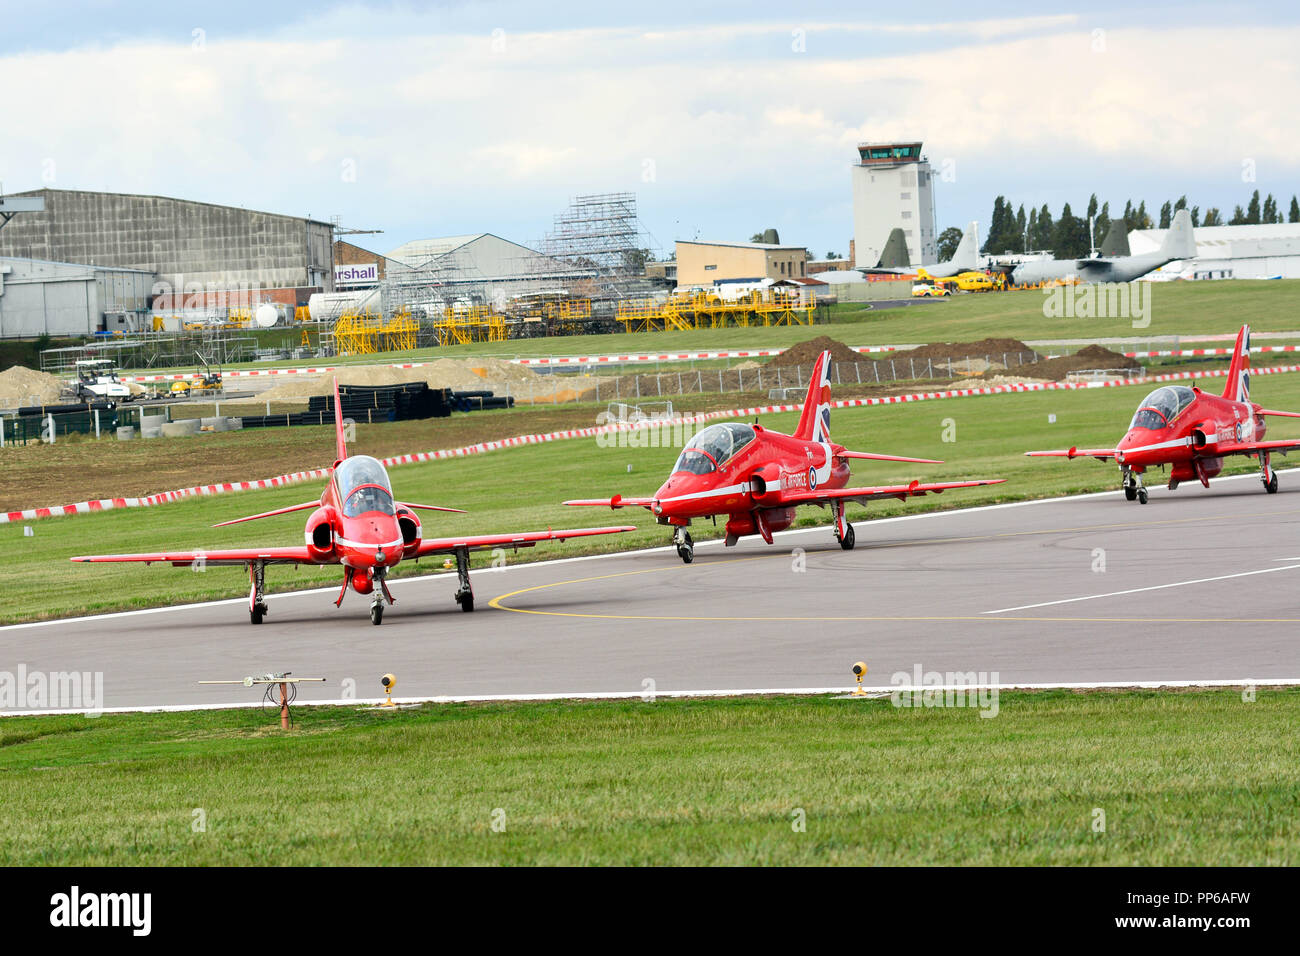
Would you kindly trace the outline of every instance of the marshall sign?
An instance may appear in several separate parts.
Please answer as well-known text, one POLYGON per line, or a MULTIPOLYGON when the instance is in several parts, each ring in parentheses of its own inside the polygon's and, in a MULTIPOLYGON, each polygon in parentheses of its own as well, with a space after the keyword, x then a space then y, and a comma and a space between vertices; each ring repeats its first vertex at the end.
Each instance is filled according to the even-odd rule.
POLYGON ((335 286, 371 283, 378 282, 378 263, 343 265, 335 265, 334 270, 335 286))

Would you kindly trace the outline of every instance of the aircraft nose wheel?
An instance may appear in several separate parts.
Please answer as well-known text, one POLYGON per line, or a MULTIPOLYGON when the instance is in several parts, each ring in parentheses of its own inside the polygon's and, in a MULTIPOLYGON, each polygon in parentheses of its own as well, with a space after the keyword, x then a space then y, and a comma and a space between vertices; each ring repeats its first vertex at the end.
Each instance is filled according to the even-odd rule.
POLYGON ((1137 489, 1137 499, 1140 504, 1144 505, 1148 503, 1149 497, 1148 493, 1145 487, 1137 489))
POLYGON ((839 541, 841 548, 846 551, 854 549, 855 543, 855 533, 852 524, 846 524, 846 533, 839 541))
POLYGON ((677 546, 677 552, 679 556, 684 563, 689 564, 693 562, 693 541, 689 532, 684 532, 677 546))
POLYGON ((383 615, 383 605, 378 603, 371 605, 370 612, 370 617, 372 624, 377 625, 381 623, 383 615))
POLYGON ((259 625, 262 623, 264 614, 264 607, 258 606, 250 611, 250 622, 254 625, 259 625))
POLYGON ((1128 501, 1136 500, 1138 493, 1135 487, 1126 486, 1124 489, 1125 496, 1128 501))

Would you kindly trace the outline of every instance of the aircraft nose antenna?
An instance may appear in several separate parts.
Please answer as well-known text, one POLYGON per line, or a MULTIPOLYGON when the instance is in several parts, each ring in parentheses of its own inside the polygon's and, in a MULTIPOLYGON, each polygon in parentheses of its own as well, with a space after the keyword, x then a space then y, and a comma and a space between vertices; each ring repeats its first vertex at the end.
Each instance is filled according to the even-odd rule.
POLYGON ((375 564, 381 564, 385 563, 385 557, 384 553, 382 549, 377 549, 375 557, 375 564))

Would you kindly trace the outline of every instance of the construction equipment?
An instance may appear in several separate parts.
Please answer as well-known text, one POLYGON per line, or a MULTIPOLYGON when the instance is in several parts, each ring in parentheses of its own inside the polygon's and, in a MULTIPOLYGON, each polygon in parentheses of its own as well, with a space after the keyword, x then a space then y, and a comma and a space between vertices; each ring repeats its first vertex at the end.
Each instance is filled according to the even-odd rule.
POLYGON ((219 366, 213 367, 202 354, 196 351, 196 355, 200 364, 193 379, 175 381, 171 387, 171 393, 173 397, 189 397, 195 392, 203 392, 208 393, 221 391, 223 387, 221 370, 219 366))

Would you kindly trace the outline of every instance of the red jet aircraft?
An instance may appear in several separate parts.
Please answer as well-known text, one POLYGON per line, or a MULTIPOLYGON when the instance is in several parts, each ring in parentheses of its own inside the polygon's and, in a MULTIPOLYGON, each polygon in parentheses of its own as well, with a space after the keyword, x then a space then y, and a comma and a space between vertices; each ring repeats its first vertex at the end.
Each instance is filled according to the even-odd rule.
POLYGON ((166 562, 178 567, 246 565, 251 583, 249 602, 251 624, 260 624, 267 610, 263 595, 265 566, 279 564, 342 565, 344 578, 335 606, 340 606, 349 586, 360 595, 375 594, 369 611, 373 625, 381 624, 384 603, 395 604, 385 580, 390 570, 402 561, 443 553, 455 556, 460 584, 454 598, 465 612, 473 611, 474 601, 469 575, 469 552, 488 549, 530 547, 538 542, 633 531, 631 526, 423 539, 421 524, 413 510, 465 513, 457 509, 393 501, 391 484, 383 464, 370 456, 347 454, 337 381, 335 387, 337 457, 321 499, 213 525, 217 527, 314 508, 305 527, 305 546, 252 549, 85 556, 70 559, 76 562, 166 562))
POLYGON ((1155 390, 1142 401, 1125 435, 1115 448, 1030 451, 1027 456, 1092 457, 1102 461, 1113 458, 1119 465, 1125 498, 1147 504, 1148 492, 1142 481, 1142 474, 1151 467, 1170 467, 1168 489, 1175 490, 1182 481, 1198 480, 1206 487, 1220 472, 1226 455, 1243 455, 1259 459, 1261 478, 1267 494, 1277 493, 1278 479, 1270 464, 1271 452, 1284 454, 1300 447, 1300 440, 1262 441, 1266 429, 1265 416, 1300 417, 1300 413, 1267 410, 1249 399, 1249 327, 1244 325, 1238 334, 1226 384, 1222 396, 1207 394, 1197 387, 1167 386, 1155 390))
POLYGON ((793 436, 770 431, 757 424, 730 423, 707 426, 688 441, 668 478, 652 498, 575 499, 564 503, 571 506, 644 507, 653 513, 660 524, 674 527, 672 542, 685 564, 693 561, 693 541, 687 529, 692 519, 726 515, 726 547, 734 546, 742 536, 758 534, 770 545, 773 534, 792 525, 797 505, 815 505, 832 509, 836 537, 844 551, 854 548, 855 533, 845 516, 845 504, 889 498, 903 499, 951 489, 1002 483, 1002 479, 849 488, 849 459, 941 464, 936 460, 850 451, 830 441, 830 352, 823 352, 816 362, 798 426, 793 436))

